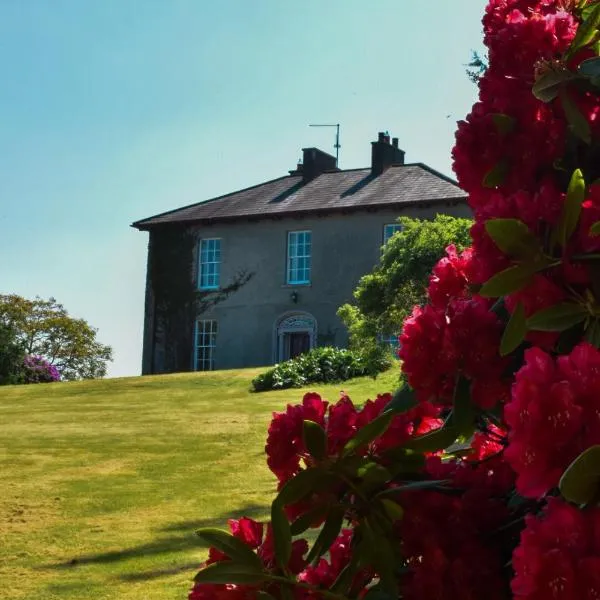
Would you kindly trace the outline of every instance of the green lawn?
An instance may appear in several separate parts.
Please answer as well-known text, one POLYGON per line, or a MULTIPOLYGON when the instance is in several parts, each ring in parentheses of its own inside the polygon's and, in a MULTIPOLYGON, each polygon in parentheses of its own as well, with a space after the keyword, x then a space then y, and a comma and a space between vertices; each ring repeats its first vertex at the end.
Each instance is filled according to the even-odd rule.
MULTIPOLYGON (((265 464, 263 453, 267 426, 272 412, 301 399, 302 389, 256 394, 248 393, 250 380, 259 370, 246 370, 0 388, 0 597, 4 599, 102 599, 149 600, 184 599, 194 573, 204 554, 193 533, 200 526, 223 526, 227 518, 244 515, 265 518, 274 487, 273 479, 265 464)), ((396 387, 398 375, 396 368, 375 380, 365 379, 314 388, 333 401, 344 388, 357 403, 396 387)))

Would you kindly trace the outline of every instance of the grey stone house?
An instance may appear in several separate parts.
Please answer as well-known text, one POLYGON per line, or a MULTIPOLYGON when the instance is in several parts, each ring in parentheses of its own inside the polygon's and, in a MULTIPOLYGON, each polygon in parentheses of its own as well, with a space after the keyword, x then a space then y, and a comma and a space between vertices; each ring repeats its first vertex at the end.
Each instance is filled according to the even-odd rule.
POLYGON ((137 221, 132 226, 150 233, 149 244, 142 373, 147 374, 169 371, 223 369, 267 365, 282 361, 319 345, 346 346, 347 332, 335 313, 342 304, 350 300, 358 279, 377 264, 383 243, 398 229, 397 217, 433 218, 437 213, 470 216, 464 193, 454 181, 421 163, 405 164, 403 151, 398 148, 398 139, 380 133, 377 141, 372 143, 372 160, 369 168, 339 170, 334 157, 316 148, 303 149, 303 162, 286 176, 210 200, 137 221), (185 287, 207 298, 235 280, 240 273, 252 274, 250 280, 220 302, 197 315, 197 308, 178 312, 167 333, 157 316, 157 302, 169 292, 163 287, 185 287), (184 256, 165 257, 171 250, 170 241, 185 238, 192 241, 183 247, 184 256), (161 260, 162 269, 172 280, 152 276, 161 260))

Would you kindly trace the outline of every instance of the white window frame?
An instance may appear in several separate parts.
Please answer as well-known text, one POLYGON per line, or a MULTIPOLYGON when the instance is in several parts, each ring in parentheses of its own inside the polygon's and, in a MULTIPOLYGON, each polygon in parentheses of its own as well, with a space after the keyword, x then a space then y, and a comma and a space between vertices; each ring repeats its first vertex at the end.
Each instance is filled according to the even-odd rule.
POLYGON ((198 250, 198 290, 214 290, 219 289, 220 285, 221 249, 221 238, 203 238, 199 241, 198 250), (206 252, 202 249, 206 244, 206 252))
POLYGON ((216 339, 218 331, 218 324, 216 320, 212 319, 199 319, 195 321, 194 342, 194 371, 210 371, 214 370, 216 343, 216 339))
POLYGON ((311 230, 299 230, 295 231, 288 231, 287 240, 286 279, 287 285, 308 285, 311 283, 312 257, 312 234, 311 230), (298 267, 299 261, 302 261, 303 267, 298 267))
POLYGON ((394 234, 403 230, 402 224, 398 223, 389 223, 384 225, 383 234, 383 245, 385 246, 389 240, 394 234))

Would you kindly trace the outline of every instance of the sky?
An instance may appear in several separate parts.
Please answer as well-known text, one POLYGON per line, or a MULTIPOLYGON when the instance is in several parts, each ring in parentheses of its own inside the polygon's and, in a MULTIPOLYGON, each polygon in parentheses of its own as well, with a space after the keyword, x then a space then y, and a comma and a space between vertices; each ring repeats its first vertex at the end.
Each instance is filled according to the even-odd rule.
POLYGON ((341 123, 340 168, 356 168, 370 165, 370 142, 385 129, 398 138, 409 162, 423 162, 449 175, 456 122, 467 115, 478 91, 464 73, 472 50, 481 50, 483 0, 200 0, 0 0, 0 293, 57 298, 74 317, 83 318, 98 329, 98 339, 115 349, 108 376, 139 375, 141 362, 147 234, 129 227, 133 221, 284 175, 297 164, 303 147, 315 146, 334 154, 334 130, 309 128, 310 123, 341 123))

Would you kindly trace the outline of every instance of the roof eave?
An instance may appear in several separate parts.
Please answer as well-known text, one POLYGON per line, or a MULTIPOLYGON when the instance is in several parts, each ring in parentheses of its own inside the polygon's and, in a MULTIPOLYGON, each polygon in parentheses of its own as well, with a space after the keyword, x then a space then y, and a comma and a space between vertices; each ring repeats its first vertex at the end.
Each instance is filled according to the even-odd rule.
POLYGON ((285 218, 295 218, 305 216, 323 216, 329 214, 347 213, 395 208, 402 208, 410 206, 421 205, 425 206, 435 204, 459 204, 467 202, 467 196, 425 199, 381 204, 367 204, 352 206, 329 207, 321 209, 309 209, 268 214, 262 213, 198 218, 192 219, 184 219, 176 221, 165 221, 154 223, 149 223, 145 220, 132 223, 131 226, 141 231, 148 231, 155 228, 171 225, 211 225, 215 223, 237 222, 242 221, 279 220, 285 218))

